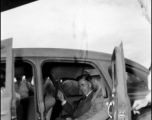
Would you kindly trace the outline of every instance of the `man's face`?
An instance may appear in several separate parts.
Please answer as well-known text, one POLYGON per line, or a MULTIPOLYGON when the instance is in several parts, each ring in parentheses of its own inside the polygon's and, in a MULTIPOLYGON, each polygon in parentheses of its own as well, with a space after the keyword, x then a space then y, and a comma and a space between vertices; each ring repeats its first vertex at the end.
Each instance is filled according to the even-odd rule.
POLYGON ((83 94, 86 95, 91 91, 91 83, 90 83, 84 79, 81 79, 79 82, 79 87, 83 94))

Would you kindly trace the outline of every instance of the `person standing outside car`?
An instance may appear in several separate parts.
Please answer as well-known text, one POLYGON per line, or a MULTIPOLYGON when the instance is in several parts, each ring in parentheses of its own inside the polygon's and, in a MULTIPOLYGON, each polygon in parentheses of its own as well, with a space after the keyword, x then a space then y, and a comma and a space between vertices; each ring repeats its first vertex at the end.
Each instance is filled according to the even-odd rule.
POLYGON ((150 68, 150 72, 148 78, 148 88, 150 91, 146 96, 145 98, 138 100, 135 101, 133 105, 134 114, 138 114, 137 113, 139 114, 139 110, 142 108, 147 106, 149 102, 150 104, 151 102, 151 66, 150 68))
MULTIPOLYGON (((151 66, 149 70, 150 70, 150 72, 148 78, 148 88, 150 91, 146 96, 145 98, 138 100, 136 100, 133 104, 134 115, 135 114, 140 114, 139 110, 142 108, 147 106, 149 102, 150 104, 151 102, 151 66)), ((151 26, 151 0, 138 0, 140 4, 142 9, 143 9, 143 14, 150 24, 151 26)))

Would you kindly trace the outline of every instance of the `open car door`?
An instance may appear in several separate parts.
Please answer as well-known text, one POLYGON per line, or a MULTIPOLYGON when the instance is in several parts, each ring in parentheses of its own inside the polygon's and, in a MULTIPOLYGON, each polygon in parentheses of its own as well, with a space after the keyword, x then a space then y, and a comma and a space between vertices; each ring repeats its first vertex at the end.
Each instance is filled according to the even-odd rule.
POLYGON ((16 110, 15 97, 14 86, 13 77, 14 79, 13 74, 13 69, 14 63, 13 58, 12 41, 12 39, 9 39, 1 41, 1 63, 2 61, 3 57, 6 65, 5 70, 4 69, 6 76, 5 74, 5 79, 4 83, 5 85, 3 93, 2 91, 2 87, 1 90, 1 120, 15 120, 16 118, 16 110))
POLYGON ((113 53, 112 58, 112 76, 113 84, 112 95, 112 99, 110 105, 110 107, 112 111, 110 116, 111 118, 111 120, 131 120, 131 109, 130 100, 128 96, 127 89, 127 77, 125 67, 125 63, 123 49, 122 43, 119 47, 116 47, 113 53))

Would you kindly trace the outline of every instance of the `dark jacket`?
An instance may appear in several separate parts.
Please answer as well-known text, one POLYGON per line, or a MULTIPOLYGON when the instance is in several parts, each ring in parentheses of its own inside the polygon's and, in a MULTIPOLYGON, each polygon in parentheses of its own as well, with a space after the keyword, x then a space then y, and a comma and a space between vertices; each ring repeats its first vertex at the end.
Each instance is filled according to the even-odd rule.
POLYGON ((87 96, 84 100, 80 100, 72 103, 74 104, 72 105, 70 105, 67 101, 65 105, 63 105, 63 109, 71 116, 69 117, 76 118, 77 118, 81 116, 89 110, 91 106, 91 100, 93 97, 94 92, 91 92, 88 97, 87 96))

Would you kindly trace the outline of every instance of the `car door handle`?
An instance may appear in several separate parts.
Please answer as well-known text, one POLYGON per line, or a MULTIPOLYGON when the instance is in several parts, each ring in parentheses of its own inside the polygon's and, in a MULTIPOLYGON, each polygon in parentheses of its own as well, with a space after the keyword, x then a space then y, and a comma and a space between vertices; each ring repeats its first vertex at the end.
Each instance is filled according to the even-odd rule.
POLYGON ((111 101, 108 106, 108 114, 111 119, 113 118, 113 117, 110 112, 110 108, 113 104, 114 106, 114 101, 111 101))

